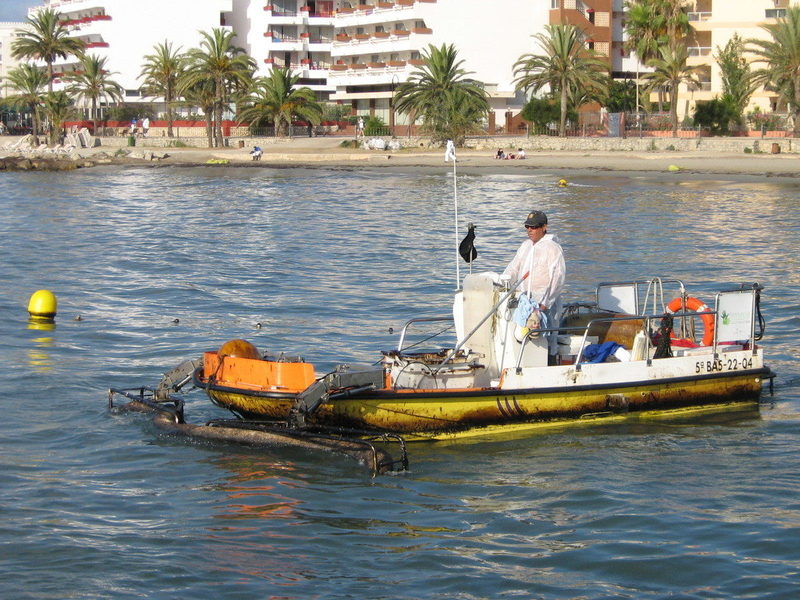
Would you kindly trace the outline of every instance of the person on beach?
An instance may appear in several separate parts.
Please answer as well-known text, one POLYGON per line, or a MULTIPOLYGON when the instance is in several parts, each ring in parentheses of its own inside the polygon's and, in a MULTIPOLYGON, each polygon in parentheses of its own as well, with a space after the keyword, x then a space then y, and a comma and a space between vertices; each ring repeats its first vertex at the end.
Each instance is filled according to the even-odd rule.
POLYGON ((505 154, 502 148, 500 148, 499 150, 498 148, 496 155, 495 154, 495 159, 505 159, 505 154))
POLYGON ((137 123, 138 119, 135 117, 131 119, 130 128, 130 135, 135 135, 137 131, 137 123))
MULTIPOLYGON (((565 262, 562 249, 555 236, 547 233, 548 218, 543 211, 533 210, 528 214, 524 224, 528 239, 523 242, 501 276, 501 280, 505 280, 511 285, 521 282, 517 289, 526 294, 533 304, 546 315, 546 327, 556 327, 559 323, 562 302, 561 297, 565 282, 565 262)), ((555 364, 555 356, 557 352, 557 334, 548 335, 549 364, 555 364)))
POLYGON ((142 122, 143 137, 147 137, 150 125, 150 122, 149 117, 145 116, 142 122))
POLYGON ((258 146, 254 146, 252 151, 250 152, 253 161, 258 161, 261 159, 262 153, 262 149, 258 146))
POLYGON ((523 148, 518 148, 517 154, 516 155, 516 159, 524 159, 526 158, 526 154, 523 148))

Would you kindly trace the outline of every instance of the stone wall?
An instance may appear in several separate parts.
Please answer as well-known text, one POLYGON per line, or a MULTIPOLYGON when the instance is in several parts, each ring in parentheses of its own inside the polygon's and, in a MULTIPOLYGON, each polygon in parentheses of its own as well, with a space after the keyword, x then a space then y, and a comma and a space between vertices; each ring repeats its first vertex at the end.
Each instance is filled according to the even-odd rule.
POLYGON ((800 139, 792 138, 712 137, 683 138, 657 137, 610 138, 606 137, 571 137, 563 138, 547 136, 533 136, 531 137, 483 137, 469 138, 464 146, 477 150, 496 151, 499 147, 506 150, 523 148, 527 151, 620 152, 690 152, 701 151, 725 153, 743 153, 747 150, 755 152, 772 152, 773 144, 777 144, 781 152, 795 153, 800 151, 800 139))
MULTIPOLYGON (((800 153, 800 139, 792 138, 709 137, 687 138, 655 137, 636 138, 576 137, 561 138, 548 136, 514 137, 470 137, 465 144, 466 148, 494 153, 499 147, 508 150, 523 148, 528 152, 568 151, 577 152, 693 152, 743 153, 747 151, 771 153, 776 143, 781 153, 800 153)), ((174 138, 158 137, 136 138, 136 146, 155 148, 181 147, 208 148, 207 137, 203 136, 174 138)), ((284 145, 291 142, 284 138, 266 137, 231 137, 225 139, 230 148, 242 147, 247 148, 257 145, 263 148, 278 144, 284 145)), ((427 138, 417 137, 398 137, 398 141, 406 148, 412 147, 427 150, 439 149, 438 145, 432 146, 427 138)), ((128 136, 98 138, 101 146, 110 148, 127 147, 128 136)), ((342 136, 342 140, 352 138, 342 136)))

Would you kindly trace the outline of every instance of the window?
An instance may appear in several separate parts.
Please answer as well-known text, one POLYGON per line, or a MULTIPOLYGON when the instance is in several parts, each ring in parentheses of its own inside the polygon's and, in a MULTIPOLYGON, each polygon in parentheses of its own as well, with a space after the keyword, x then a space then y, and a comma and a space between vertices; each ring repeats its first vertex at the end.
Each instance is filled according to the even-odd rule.
POLYGON ((558 9, 560 8, 560 0, 551 0, 550 6, 551 10, 558 9))
POLYGON ((786 16, 786 8, 776 8, 774 9, 765 9, 765 17, 769 19, 771 18, 774 19, 781 18, 786 16))

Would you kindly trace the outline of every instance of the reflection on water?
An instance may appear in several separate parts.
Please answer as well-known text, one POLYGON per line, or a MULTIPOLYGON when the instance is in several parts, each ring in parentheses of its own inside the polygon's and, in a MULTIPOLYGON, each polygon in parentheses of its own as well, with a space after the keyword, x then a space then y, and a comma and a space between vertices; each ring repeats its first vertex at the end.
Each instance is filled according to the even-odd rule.
MULTIPOLYGON (((0 499, 5 518, 0 543, 16 548, 4 567, 14 578, 0 578, 0 597, 62 597, 66 588, 81 597, 247 597, 536 598, 792 597, 796 590, 799 471, 797 424, 800 413, 798 236, 797 185, 790 181, 751 183, 673 178, 574 177, 567 188, 557 188, 558 173, 458 176, 459 216, 477 226, 475 271, 501 271, 524 236, 521 221, 531 208, 543 209, 566 252, 569 296, 590 295, 596 282, 655 276, 682 278, 696 294, 725 282, 761 281, 767 362, 778 373, 774 396, 753 413, 546 430, 537 434, 449 444, 414 444, 411 473, 373 479, 345 457, 187 442, 161 434, 139 415, 105 415, 106 389, 155 384, 165 370, 231 338, 246 337, 262 350, 302 354, 324 372, 341 363, 373 363, 409 317, 449 315, 456 270, 451 175, 339 169, 200 169, 94 169, 69 174, 10 174, 0 179, 0 232, 7 252, 0 264, 0 338, 7 344, 0 460, 0 499), (53 289, 62 314, 83 316, 43 328, 24 326, 26 299, 34 289, 53 289)), ((185 409, 194 423, 223 415, 200 394, 190 394, 185 409)))

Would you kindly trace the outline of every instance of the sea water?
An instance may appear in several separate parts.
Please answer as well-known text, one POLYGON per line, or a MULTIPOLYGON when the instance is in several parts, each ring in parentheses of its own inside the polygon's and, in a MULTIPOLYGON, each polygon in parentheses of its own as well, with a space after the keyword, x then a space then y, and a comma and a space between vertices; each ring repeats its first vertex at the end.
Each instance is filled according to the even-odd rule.
MULTIPOLYGON (((437 170, 166 168, 98 168, 65 174, 21 173, 0 176, 0 336, 5 364, 0 373, 0 598, 79 598, 793 598, 800 594, 800 375, 797 338, 800 327, 800 217, 797 180, 585 174, 559 189, 557 172, 458 175, 459 233, 455 233, 452 170, 437 170), (107 389, 156 384, 163 372, 232 338, 246 338, 263 350, 301 354, 323 372, 341 363, 373 363, 411 316, 447 316, 456 282, 456 243, 470 221, 477 226, 475 271, 501 271, 524 237, 523 216, 532 208, 544 210, 567 255, 569 299, 591 295, 595 282, 657 276, 682 278, 690 291, 743 282, 761 282, 767 362, 779 375, 755 410, 679 420, 576 427, 514 437, 410 446, 411 472, 375 478, 348 458, 287 449, 256 449, 175 439, 154 429, 146 417, 108 412, 107 389), (54 291, 60 304, 54 328, 29 324, 27 300, 38 288, 54 291)), ((186 404, 190 421, 225 415, 195 391, 186 404)))

